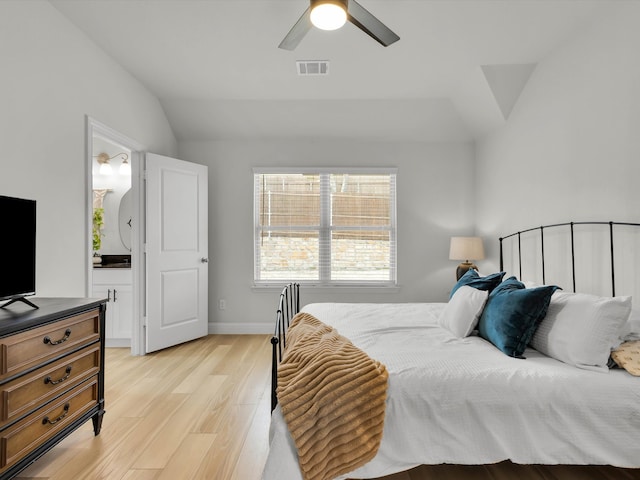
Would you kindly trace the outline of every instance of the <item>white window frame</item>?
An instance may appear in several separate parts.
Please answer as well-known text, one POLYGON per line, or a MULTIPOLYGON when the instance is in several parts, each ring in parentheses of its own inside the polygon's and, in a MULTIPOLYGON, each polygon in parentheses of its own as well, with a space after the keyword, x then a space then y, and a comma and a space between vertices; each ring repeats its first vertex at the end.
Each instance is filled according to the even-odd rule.
MULTIPOLYGON (((312 231, 319 231, 319 269, 319 280, 307 280, 292 278, 287 280, 309 286, 332 287, 348 286, 353 287, 381 287, 394 288, 398 286, 397 277, 397 168, 386 167, 368 168, 359 167, 313 168, 308 167, 294 168, 283 168, 255 167, 253 171, 253 197, 254 213, 253 217, 254 235, 254 287, 282 287, 282 281, 260 279, 260 221, 259 200, 257 196, 258 189, 256 185, 257 175, 268 174, 319 174, 321 183, 320 228, 312 231), (330 280, 331 271, 331 235, 333 231, 343 229, 347 230, 351 227, 331 227, 330 189, 328 183, 330 174, 370 175, 374 174, 389 175, 392 183, 392 192, 390 200, 390 224, 388 228, 390 235, 390 273, 388 281, 376 280, 330 280)), ((375 226, 371 230, 388 229, 375 226)))

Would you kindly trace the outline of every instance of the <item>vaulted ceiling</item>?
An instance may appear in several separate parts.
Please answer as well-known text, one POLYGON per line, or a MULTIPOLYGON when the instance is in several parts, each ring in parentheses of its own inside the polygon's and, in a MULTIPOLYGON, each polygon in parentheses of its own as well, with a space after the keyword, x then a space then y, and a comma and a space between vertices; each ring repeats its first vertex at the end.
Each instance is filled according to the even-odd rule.
POLYGON ((582 27, 608 10, 616 0, 358 0, 362 5, 400 36, 400 40, 385 49, 350 23, 333 33, 312 29, 295 51, 280 50, 277 46, 308 5, 308 0, 50 0, 51 4, 159 98, 178 140, 301 138, 334 138, 399 141, 472 141, 505 122, 537 64, 582 27), (296 60, 329 60, 328 76, 298 76, 296 60))

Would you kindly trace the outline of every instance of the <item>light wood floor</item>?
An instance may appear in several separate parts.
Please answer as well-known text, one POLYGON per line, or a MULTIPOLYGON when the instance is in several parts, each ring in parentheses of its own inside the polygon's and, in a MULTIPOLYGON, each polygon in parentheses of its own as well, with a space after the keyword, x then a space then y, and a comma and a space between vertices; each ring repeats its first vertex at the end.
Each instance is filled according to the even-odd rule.
MULTIPOLYGON (((270 360, 270 343, 265 335, 230 336, 212 336, 142 357, 130 357, 128 349, 106 349, 106 410, 101 435, 94 437, 90 421, 21 474, 18 479, 57 480, 193 480, 259 480, 268 450, 270 360)), ((606 467, 526 467, 503 463, 491 466, 426 466, 384 478, 393 480, 640 480, 640 470, 625 470, 606 467)))

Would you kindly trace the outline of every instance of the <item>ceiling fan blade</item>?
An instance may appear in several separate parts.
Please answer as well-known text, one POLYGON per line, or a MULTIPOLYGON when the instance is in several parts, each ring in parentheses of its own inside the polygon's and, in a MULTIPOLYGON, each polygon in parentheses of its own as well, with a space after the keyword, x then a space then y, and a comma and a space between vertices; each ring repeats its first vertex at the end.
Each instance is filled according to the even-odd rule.
POLYGON ((312 24, 310 18, 310 6, 307 9, 291 29, 279 45, 279 48, 292 51, 296 48, 302 39, 312 27, 312 24))
POLYGON ((399 40, 401 38, 387 27, 368 11, 354 0, 348 0, 348 20, 381 44, 386 47, 399 40))

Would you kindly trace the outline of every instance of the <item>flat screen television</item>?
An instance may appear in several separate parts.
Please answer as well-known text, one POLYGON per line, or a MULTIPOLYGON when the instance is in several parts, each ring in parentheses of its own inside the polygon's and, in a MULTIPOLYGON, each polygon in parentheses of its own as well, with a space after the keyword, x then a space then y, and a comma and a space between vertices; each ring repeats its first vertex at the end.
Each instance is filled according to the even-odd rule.
POLYGON ((39 308, 23 297, 35 295, 36 279, 36 201, 4 196, 0 196, 0 221, 2 225, 0 232, 0 252, 2 252, 2 259, 0 263, 0 302, 10 300, 0 306, 5 307, 17 301, 21 301, 35 308, 39 308))

